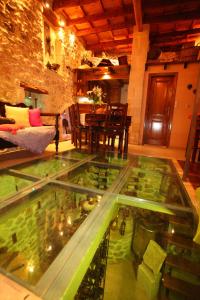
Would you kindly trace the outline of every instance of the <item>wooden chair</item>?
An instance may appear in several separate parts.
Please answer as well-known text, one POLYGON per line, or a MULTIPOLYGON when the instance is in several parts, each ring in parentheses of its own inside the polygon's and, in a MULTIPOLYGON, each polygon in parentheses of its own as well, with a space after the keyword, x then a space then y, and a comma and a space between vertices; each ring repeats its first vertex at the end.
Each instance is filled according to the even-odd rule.
POLYGON ((108 106, 106 119, 104 127, 101 133, 103 136, 103 145, 105 150, 106 144, 106 142, 108 147, 112 146, 111 147, 111 150, 114 151, 114 147, 116 138, 118 137, 118 153, 122 155, 123 148, 123 144, 125 128, 127 114, 128 104, 123 104, 118 103, 114 104, 109 104, 108 106))
POLYGON ((73 104, 74 105, 73 103, 72 105, 68 107, 70 121, 71 129, 71 143, 75 145, 75 129, 74 114, 73 104))
POLYGON ((72 131, 72 135, 71 142, 76 146, 74 147, 81 149, 82 147, 83 137, 84 135, 84 143, 87 144, 88 136, 89 127, 84 125, 80 123, 80 117, 79 104, 77 103, 72 105, 69 108, 69 113, 72 131))

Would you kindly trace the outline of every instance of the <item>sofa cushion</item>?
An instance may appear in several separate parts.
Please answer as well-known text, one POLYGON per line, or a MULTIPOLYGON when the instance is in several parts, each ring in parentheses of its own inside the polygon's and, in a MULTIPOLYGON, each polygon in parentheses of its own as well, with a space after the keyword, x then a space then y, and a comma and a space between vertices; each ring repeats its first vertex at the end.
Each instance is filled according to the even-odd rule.
POLYGON ((25 127, 30 127, 29 116, 29 108, 14 107, 12 106, 5 105, 6 117, 14 119, 16 124, 21 125, 25 127))
POLYGON ((30 109, 29 112, 29 121, 31 126, 41 126, 43 125, 41 119, 40 113, 40 109, 38 108, 34 108, 36 109, 30 109))

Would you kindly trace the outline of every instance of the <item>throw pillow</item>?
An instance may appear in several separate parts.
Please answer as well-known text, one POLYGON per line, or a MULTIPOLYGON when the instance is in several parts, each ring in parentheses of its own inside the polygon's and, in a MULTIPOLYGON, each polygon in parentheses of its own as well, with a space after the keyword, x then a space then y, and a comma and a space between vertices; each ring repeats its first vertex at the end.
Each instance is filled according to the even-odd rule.
POLYGON ((41 126, 43 125, 41 119, 40 113, 40 109, 38 108, 34 109, 30 109, 29 112, 29 121, 31 126, 41 126))
POLYGON ((17 125, 21 125, 25 127, 30 127, 29 118, 29 108, 24 108, 11 106, 5 105, 6 116, 7 118, 11 118, 15 120, 15 122, 17 125))

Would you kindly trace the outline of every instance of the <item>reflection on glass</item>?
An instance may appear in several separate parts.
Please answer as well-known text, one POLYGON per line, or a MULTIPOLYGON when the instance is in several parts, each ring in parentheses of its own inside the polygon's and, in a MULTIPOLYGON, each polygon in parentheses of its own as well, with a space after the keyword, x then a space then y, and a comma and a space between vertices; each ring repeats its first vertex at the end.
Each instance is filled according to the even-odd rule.
POLYGON ((14 168, 15 169, 30 175, 41 177, 45 177, 54 174, 71 166, 75 162, 72 160, 64 160, 57 158, 50 158, 52 159, 48 159, 38 160, 34 162, 21 165, 14 168))
POLYGON ((63 181, 71 182, 88 188, 96 188, 102 190, 107 190, 112 184, 116 179, 119 174, 119 169, 109 166, 87 163, 70 172, 68 175, 65 175, 57 179, 63 181))
POLYGON ((89 156, 87 152, 83 151, 79 150, 81 151, 76 150, 72 149, 74 150, 71 150, 64 152, 62 154, 58 154, 63 156, 62 157, 70 159, 75 159, 80 160, 85 158, 89 156))
POLYGON ((44 273, 84 220, 92 209, 96 206, 99 200, 98 195, 93 195, 86 193, 79 193, 74 190, 61 188, 56 185, 48 185, 43 188, 33 193, 28 197, 24 199, 22 203, 8 209, 0 214, 0 267, 15 276, 32 285, 35 285, 44 273))
POLYGON ((164 174, 160 172, 145 171, 137 168, 133 168, 129 176, 120 193, 123 194, 140 198, 154 201, 175 204, 180 204, 182 205, 185 201, 184 197, 179 184, 177 178, 168 174, 164 174))
POLYGON ((96 156, 93 160, 94 161, 100 162, 107 163, 120 166, 124 166, 128 164, 129 162, 129 160, 125 159, 124 158, 117 155, 113 153, 107 153, 104 155, 105 154, 100 154, 96 156))
POLYGON ((0 172, 0 201, 3 199, 12 195, 24 188, 33 183, 32 181, 19 176, 20 175, 12 175, 7 172, 0 172))

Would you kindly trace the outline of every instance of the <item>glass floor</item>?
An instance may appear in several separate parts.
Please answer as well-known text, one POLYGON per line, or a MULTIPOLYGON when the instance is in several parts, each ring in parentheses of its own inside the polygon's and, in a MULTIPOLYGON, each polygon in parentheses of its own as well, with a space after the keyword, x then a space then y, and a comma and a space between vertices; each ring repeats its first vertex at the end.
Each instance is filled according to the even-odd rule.
POLYGON ((169 216, 183 214, 192 213, 189 198, 171 161, 164 159, 140 156, 133 156, 129 155, 127 159, 119 158, 112 153, 105 156, 93 155, 71 150, 44 160, 37 160, 24 164, 14 166, 0 172, 0 271, 45 299, 73 299, 89 266, 93 256, 110 224, 116 216, 119 207, 131 207, 169 216))

